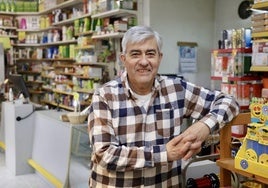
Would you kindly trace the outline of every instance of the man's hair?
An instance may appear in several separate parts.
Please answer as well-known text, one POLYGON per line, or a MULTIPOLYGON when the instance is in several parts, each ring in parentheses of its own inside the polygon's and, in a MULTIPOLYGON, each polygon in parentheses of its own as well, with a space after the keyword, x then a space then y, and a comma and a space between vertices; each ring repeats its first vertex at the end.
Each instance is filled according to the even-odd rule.
POLYGON ((162 38, 158 32, 154 31, 151 27, 145 26, 135 26, 133 27, 132 27, 125 33, 121 43, 122 49, 122 53, 126 54, 126 48, 128 43, 138 43, 143 42, 151 38, 155 38, 157 43, 159 52, 161 52, 163 43, 162 42, 162 38))

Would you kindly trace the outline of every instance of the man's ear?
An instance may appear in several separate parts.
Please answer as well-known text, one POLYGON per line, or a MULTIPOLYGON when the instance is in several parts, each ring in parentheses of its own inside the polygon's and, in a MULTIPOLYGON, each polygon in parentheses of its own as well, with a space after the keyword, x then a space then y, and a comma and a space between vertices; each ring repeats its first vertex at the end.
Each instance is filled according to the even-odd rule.
POLYGON ((123 64, 124 66, 125 64, 125 60, 126 58, 124 54, 120 54, 120 59, 123 64))
POLYGON ((163 57, 163 53, 159 53, 159 55, 160 61, 161 61, 163 57))

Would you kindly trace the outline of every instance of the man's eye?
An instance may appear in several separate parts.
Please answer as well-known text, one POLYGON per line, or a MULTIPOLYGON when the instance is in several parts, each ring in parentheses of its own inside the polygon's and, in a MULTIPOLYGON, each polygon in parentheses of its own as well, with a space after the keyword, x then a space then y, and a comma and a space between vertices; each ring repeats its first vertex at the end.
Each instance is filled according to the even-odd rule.
POLYGON ((137 57, 141 54, 137 53, 131 53, 131 55, 130 53, 131 57, 137 57))
POLYGON ((149 57, 155 57, 156 53, 152 52, 150 53, 145 54, 149 57))

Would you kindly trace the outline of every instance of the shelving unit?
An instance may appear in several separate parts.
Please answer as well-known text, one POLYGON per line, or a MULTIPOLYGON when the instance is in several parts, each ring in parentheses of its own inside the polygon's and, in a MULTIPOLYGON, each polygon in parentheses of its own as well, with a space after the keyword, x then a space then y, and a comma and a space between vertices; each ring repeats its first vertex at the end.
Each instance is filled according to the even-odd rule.
MULTIPOLYGON (((265 31, 257 32, 253 32, 251 36, 252 36, 253 40, 253 42, 267 42, 268 40, 267 41, 268 34, 268 30, 263 30, 265 31)), ((268 66, 266 65, 252 65, 250 69, 252 72, 256 72, 263 73, 268 72, 268 66)), ((258 2, 253 4, 252 8, 262 10, 268 10, 268 2, 258 2)), ((265 19, 264 17, 263 19, 265 19)), ((258 14, 257 15, 258 17, 258 14)))
POLYGON ((219 89, 225 93, 230 94, 237 98, 240 105, 240 109, 244 111, 249 111, 249 101, 251 97, 260 97, 261 93, 261 77, 258 75, 250 72, 251 62, 251 58, 252 48, 237 48, 235 49, 220 49, 212 50, 211 55, 211 65, 212 69, 211 73, 212 87, 214 89, 219 89))
POLYGON ((254 174, 243 171, 235 168, 234 163, 234 159, 231 154, 231 137, 232 139, 231 131, 231 127, 234 126, 243 126, 249 124, 251 121, 251 116, 249 112, 247 113, 241 113, 229 123, 227 124, 221 129, 220 134, 220 159, 216 161, 216 163, 220 168, 220 186, 222 187, 231 186, 231 179, 232 173, 235 173, 252 179, 253 180, 266 184, 268 184, 268 178, 261 177, 254 174))
POLYGON ((122 7, 115 3, 111 6, 112 10, 105 11, 104 7, 93 5, 91 12, 83 12, 85 0, 68 0, 45 10, 42 9, 38 12, 0 12, 2 14, 10 16, 17 20, 18 27, 7 27, 3 29, 15 30, 17 34, 9 37, 15 39, 13 45, 15 55, 14 59, 15 69, 12 73, 18 73, 23 74, 28 85, 31 85, 30 92, 35 99, 34 102, 47 104, 52 107, 58 107, 71 111, 75 110, 72 106, 72 100, 74 93, 78 93, 82 102, 81 104, 86 106, 90 104, 90 100, 91 96, 94 92, 94 88, 118 75, 122 69, 119 58, 121 37, 122 38, 125 31, 114 31, 109 33, 105 33, 103 27, 100 36, 96 29, 97 19, 107 19, 111 21, 109 24, 113 25, 114 20, 119 20, 131 17, 134 19, 127 24, 134 24, 133 20, 140 21, 138 10, 142 7, 140 1, 135 1, 136 10, 132 10, 128 7, 122 7), (43 35, 56 31, 63 33, 63 29, 69 28, 73 28, 72 35, 60 40, 46 41, 43 35), (34 19, 34 22, 30 22, 32 27, 26 27, 21 25, 22 18, 34 19), (66 14, 60 19, 54 18, 52 23, 51 18, 59 9, 66 14), (92 69, 91 74, 98 72, 101 68, 102 74, 97 76, 82 72, 89 69, 92 69), (57 53, 45 50, 50 48, 55 48, 57 53), (32 70, 37 65, 41 65, 37 72, 32 70), (73 8, 77 8, 77 12, 69 15, 73 8), (58 80, 63 76, 67 80, 64 82, 58 80), (67 51, 62 50, 69 47, 69 55, 66 55, 67 51), (81 54, 87 57, 80 58, 81 54), (88 20, 90 25, 85 24, 88 20), (67 104, 65 98, 69 99, 67 104), (38 18, 40 22, 35 22, 38 18), (88 58, 88 54, 93 55, 88 58))
MULTIPOLYGON (((232 157, 231 150, 232 126, 244 126, 250 123, 251 121, 251 114, 252 113, 249 112, 245 113, 241 113, 229 123, 222 128, 220 132, 220 159, 216 162, 217 164, 220 168, 220 186, 223 187, 231 186, 231 177, 234 173, 236 174, 264 184, 268 186, 268 176, 266 177, 259 176, 255 174, 240 170, 236 168, 235 167, 235 159, 232 157)), ((258 73, 263 72, 267 72, 268 70, 268 66, 256 66, 254 65, 250 67, 250 72, 260 75, 260 80, 262 76, 258 73)), ((268 31, 263 31, 265 32, 253 32, 251 36, 252 36, 253 40, 259 40, 262 38, 267 38, 268 36, 268 31)), ((261 2, 259 3, 255 3, 252 7, 252 8, 259 9, 268 10, 268 2, 261 2)))

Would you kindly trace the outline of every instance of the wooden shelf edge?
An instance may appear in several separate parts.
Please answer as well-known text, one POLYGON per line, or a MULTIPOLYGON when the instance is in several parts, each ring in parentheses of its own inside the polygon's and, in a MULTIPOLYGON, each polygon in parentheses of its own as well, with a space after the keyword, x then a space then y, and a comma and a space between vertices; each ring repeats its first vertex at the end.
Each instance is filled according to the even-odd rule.
POLYGON ((255 65, 257 66, 251 66, 250 71, 263 72, 268 72, 268 66, 259 66, 255 65))
POLYGON ((241 175, 246 177, 251 178, 257 181, 268 185, 268 178, 267 178, 260 176, 259 176, 249 173, 248 172, 237 169, 234 166, 234 159, 232 158, 227 158, 223 159, 220 159, 216 161, 216 164, 220 167, 229 171, 234 172, 241 175))

